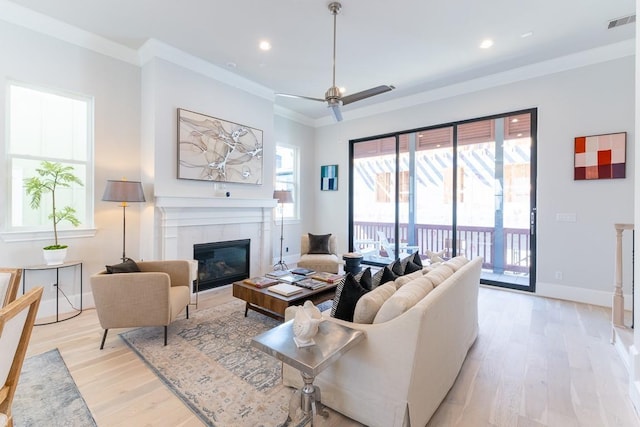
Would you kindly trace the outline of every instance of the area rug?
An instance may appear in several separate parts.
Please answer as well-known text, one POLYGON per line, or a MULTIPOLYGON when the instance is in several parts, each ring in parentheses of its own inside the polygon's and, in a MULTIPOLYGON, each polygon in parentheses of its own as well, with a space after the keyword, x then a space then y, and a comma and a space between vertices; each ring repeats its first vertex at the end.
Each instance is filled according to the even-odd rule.
POLYGON ((189 319, 177 320, 169 326, 168 346, 163 346, 163 328, 147 327, 128 331, 119 335, 165 383, 181 399, 208 425, 219 427, 232 426, 267 426, 272 427, 281 425, 287 418, 289 401, 293 391, 281 384, 281 363, 274 358, 250 346, 251 338, 278 325, 280 322, 251 311, 244 317, 245 302, 239 300, 192 313, 189 319))
POLYGON ((96 426, 95 420, 91 414, 58 350, 54 349, 45 353, 27 358, 24 362, 12 407, 15 427, 25 427, 29 426, 38 427, 44 426, 51 427, 85 427, 96 426))

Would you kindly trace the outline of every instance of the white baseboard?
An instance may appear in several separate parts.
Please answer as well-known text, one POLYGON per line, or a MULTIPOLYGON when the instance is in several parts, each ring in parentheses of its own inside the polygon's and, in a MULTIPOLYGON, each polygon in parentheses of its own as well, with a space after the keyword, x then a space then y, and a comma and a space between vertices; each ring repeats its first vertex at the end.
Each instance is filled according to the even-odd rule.
MULTIPOLYGON (((48 318, 56 316, 56 305, 55 292, 52 298, 48 295, 49 298, 41 300, 36 319, 37 324, 39 319, 48 318)), ((64 296, 61 294, 59 295, 58 312, 59 318, 66 318, 70 314, 75 313, 75 310, 72 309, 64 296)), ((96 306, 93 299, 93 294, 90 292, 84 292, 82 300, 82 309, 92 308, 96 306)), ((67 295, 73 307, 80 308, 80 301, 79 294, 74 295, 67 295)))
MULTIPOLYGON (((292 266, 296 265, 298 260, 300 259, 300 254, 292 254, 288 255, 284 255, 282 260, 286 263, 288 267, 292 268, 292 266)), ((272 259, 272 265, 274 265, 279 262, 280 259, 279 256, 272 259)), ((263 274, 268 272, 262 272, 263 274)))
POLYGON ((630 374, 629 391, 630 398, 633 404, 636 411, 636 415, 640 416, 640 354, 638 350, 635 345, 629 346, 629 355, 630 367, 629 372, 630 374))
MULTIPOLYGON (((596 290, 570 286, 560 285, 552 283, 536 282, 536 294, 540 296, 577 302, 590 304, 599 306, 612 307, 613 288, 609 291, 596 290)), ((625 310, 631 310, 632 298, 631 294, 625 294, 624 297, 625 310)))

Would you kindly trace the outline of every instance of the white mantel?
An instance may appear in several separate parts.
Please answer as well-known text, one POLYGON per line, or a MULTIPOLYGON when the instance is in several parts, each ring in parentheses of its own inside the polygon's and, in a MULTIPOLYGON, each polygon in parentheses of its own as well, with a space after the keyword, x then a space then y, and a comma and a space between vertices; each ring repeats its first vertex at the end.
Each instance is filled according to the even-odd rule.
POLYGON ((158 238, 156 242, 162 259, 193 259, 193 244, 244 239, 251 239, 251 257, 250 275, 259 275, 270 270, 271 264, 271 233, 273 209, 278 201, 274 199, 246 199, 227 197, 200 198, 159 196, 155 198, 156 215, 155 221, 158 238))

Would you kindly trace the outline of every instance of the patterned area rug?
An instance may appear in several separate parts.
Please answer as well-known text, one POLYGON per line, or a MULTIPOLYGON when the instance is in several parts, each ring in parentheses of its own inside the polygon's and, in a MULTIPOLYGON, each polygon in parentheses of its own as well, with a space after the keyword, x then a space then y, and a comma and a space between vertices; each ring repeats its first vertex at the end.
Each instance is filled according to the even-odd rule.
POLYGON ((119 335, 156 373, 206 424, 219 427, 232 426, 279 426, 287 419, 289 401, 293 391, 281 384, 281 363, 274 358, 250 346, 251 337, 276 326, 279 322, 252 311, 244 318, 244 301, 237 300, 223 305, 192 313, 189 319, 181 319, 169 326, 168 346, 163 346, 163 328, 141 328, 123 333, 119 335))
POLYGON ((53 427, 82 427, 97 426, 71 375, 58 350, 54 349, 42 354, 27 358, 24 362, 12 407, 15 427, 22 427, 31 426, 38 427, 44 426, 53 427))

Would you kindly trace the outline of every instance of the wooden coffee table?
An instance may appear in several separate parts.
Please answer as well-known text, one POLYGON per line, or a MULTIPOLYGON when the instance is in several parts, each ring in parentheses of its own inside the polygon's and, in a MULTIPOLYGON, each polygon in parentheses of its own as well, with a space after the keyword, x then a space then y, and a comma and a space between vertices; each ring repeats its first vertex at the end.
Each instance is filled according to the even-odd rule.
POLYGON ((296 294, 288 297, 268 291, 268 288, 260 288, 240 282, 233 282, 233 296, 246 301, 245 314, 246 318, 249 309, 250 309, 279 320, 284 319, 284 315, 286 308, 290 306, 303 304, 307 300, 311 300, 315 305, 333 298, 337 284, 328 284, 324 287, 314 290, 307 289, 303 288, 302 292, 296 294))

